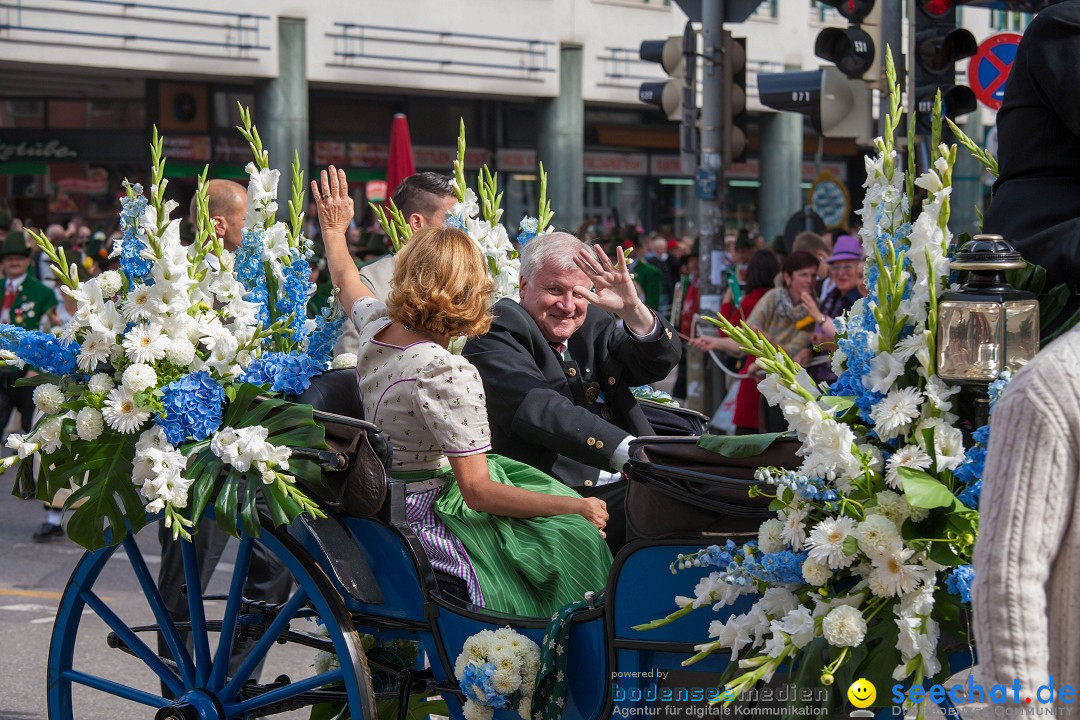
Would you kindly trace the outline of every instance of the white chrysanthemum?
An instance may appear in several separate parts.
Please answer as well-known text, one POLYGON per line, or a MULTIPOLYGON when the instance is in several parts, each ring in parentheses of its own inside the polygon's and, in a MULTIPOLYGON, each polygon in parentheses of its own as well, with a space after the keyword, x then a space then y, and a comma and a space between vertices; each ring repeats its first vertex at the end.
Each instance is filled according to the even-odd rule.
POLYGON ((916 522, 923 520, 927 516, 929 511, 925 509, 912 507, 908 502, 905 495, 886 490, 876 494, 876 505, 867 509, 868 514, 879 514, 889 518, 898 528, 902 527, 903 523, 910 518, 916 522))
POLYGON ((802 569, 802 576, 807 583, 816 587, 820 587, 826 584, 832 576, 832 572, 824 562, 808 558, 803 562, 802 569))
POLYGON ((493 687, 495 691, 501 694, 507 695, 517 690, 520 685, 520 676, 518 672, 512 672, 504 670, 500 668, 495 671, 492 677, 493 687))
POLYGON ((922 395, 918 389, 909 387, 891 391, 880 401, 871 408, 870 416, 875 425, 874 429, 882 440, 889 440, 907 431, 911 424, 919 416, 919 406, 922 401, 922 395))
POLYGON ((154 296, 152 287, 144 284, 139 284, 130 289, 122 305, 121 312, 126 319, 133 322, 148 320, 152 315, 153 302, 154 296))
POLYGON ((896 490, 902 490, 902 481, 899 474, 899 468, 906 467, 921 470, 927 470, 931 463, 931 458, 924 449, 917 444, 903 446, 889 458, 886 464, 887 470, 885 477, 886 484, 896 490))
POLYGON ((842 516, 834 518, 827 518, 821 521, 811 530, 806 545, 810 548, 809 558, 824 562, 833 570, 847 567, 856 559, 844 551, 843 543, 855 528, 855 521, 848 517, 842 516))
POLYGON ((788 508, 779 513, 779 518, 784 525, 781 535, 783 539, 793 550, 797 551, 801 550, 806 539, 805 527, 803 523, 807 513, 806 509, 796 508, 788 508))
POLYGON ((480 705, 471 699, 466 701, 463 710, 466 720, 489 720, 493 717, 494 709, 490 707, 480 705))
POLYGON ((137 393, 147 389, 156 387, 158 378, 156 372, 152 366, 144 363, 134 363, 127 368, 123 373, 122 378, 122 385, 133 393, 137 393))
POLYGON ((57 385, 50 383, 44 383, 34 389, 32 396, 35 407, 44 414, 49 415, 57 413, 65 399, 63 393, 57 385))
POLYGON ((858 542, 862 552, 869 556, 875 555, 890 547, 902 542, 896 524, 883 514, 869 514, 864 521, 858 524, 853 533, 858 542))
POLYGON ((877 580, 889 596, 899 596, 915 590, 928 573, 921 565, 907 563, 914 553, 913 549, 906 547, 899 543, 893 543, 871 556, 874 569, 873 575, 878 575, 877 580))
POLYGON ((164 358, 166 350, 169 344, 169 338, 162 333, 161 326, 155 323, 141 323, 128 330, 122 344, 127 355, 134 363, 151 363, 164 358))
POLYGON ((330 367, 333 369, 342 369, 355 368, 357 364, 358 359, 356 354, 347 352, 338 355, 334 357, 330 367))
POLYGON ((92 376, 88 383, 88 388, 89 392, 97 394, 106 394, 116 386, 112 377, 105 373, 99 373, 92 376))
POLYGON ((185 337, 178 337, 171 340, 166 350, 165 357, 168 361, 180 367, 187 367, 195 358, 196 349, 192 342, 185 337))
POLYGON ((96 409, 89 407, 84 407, 78 413, 76 419, 76 430, 79 437, 85 441, 93 441, 100 435, 103 430, 103 420, 102 413, 96 409))
POLYGON ((97 277, 97 281, 103 298, 111 298, 121 291, 122 287, 122 276, 117 270, 107 270, 97 277))
POLYGON ((779 519, 773 518, 763 522, 759 528, 758 539, 758 546, 760 551, 764 553, 769 553, 778 552, 786 549, 787 545, 782 536, 784 525, 779 519))
POLYGON ((149 419, 150 413, 148 409, 136 405, 132 392, 123 387, 110 390, 102 413, 105 421, 111 429, 124 434, 129 434, 134 432, 149 419))
POLYGON ((85 336, 81 345, 78 360, 79 369, 85 371, 93 371, 99 363, 109 362, 115 339, 113 335, 103 332, 94 331, 85 336))
POLYGON ((838 647, 854 647, 860 645, 864 640, 867 628, 867 624, 860 611, 856 608, 845 605, 832 608, 822 621, 822 634, 829 644, 838 647))

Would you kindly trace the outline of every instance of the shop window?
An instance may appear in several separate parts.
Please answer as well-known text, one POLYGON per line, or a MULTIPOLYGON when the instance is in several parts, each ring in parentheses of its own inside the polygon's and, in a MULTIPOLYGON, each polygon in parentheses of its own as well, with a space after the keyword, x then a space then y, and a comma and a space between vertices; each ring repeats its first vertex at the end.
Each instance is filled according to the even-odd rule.
POLYGON ((752 12, 751 17, 758 19, 774 19, 778 18, 778 0, 768 0, 759 4, 752 12))
POLYGON ((234 131, 236 127, 242 125, 239 109, 241 105, 254 111, 255 101, 254 94, 249 91, 225 90, 215 90, 213 94, 213 128, 234 131))
MULTIPOLYGON (((312 98, 311 123, 315 136, 346 137, 369 140, 384 138, 384 142, 388 142, 390 127, 394 113, 398 111, 400 106, 398 102, 346 95, 319 95, 312 98)), ((414 119, 410 117, 410 125, 414 119)))
POLYGON ((0 128, 15 128, 38 129, 45 128, 45 105, 44 100, 38 99, 0 100, 0 128))
POLYGON ((143 100, 49 100, 47 104, 48 127, 55 129, 141 130, 146 127, 146 108, 143 100))

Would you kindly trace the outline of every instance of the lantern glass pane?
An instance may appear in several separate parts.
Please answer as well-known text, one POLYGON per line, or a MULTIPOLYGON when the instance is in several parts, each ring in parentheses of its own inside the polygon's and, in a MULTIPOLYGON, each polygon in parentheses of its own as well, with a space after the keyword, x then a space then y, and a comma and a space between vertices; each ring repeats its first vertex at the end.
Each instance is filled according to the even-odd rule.
POLYGON ((1001 368, 1001 340, 1003 333, 1003 318, 1002 305, 988 302, 967 302, 945 301, 939 305, 938 374, 944 380, 989 382, 996 378, 1001 368))
POLYGON ((1034 357, 1039 347, 1039 306, 1037 300, 1024 300, 1005 303, 1005 367, 1014 372, 1034 357))

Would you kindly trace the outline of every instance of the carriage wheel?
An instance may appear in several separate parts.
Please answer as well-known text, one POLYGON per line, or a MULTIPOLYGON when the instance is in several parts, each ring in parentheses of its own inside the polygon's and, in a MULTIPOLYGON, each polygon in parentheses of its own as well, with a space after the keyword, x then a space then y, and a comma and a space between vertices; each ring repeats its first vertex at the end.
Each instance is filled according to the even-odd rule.
MULTIPOLYGON (((91 688, 114 698, 115 718, 154 716, 155 720, 223 720, 271 715, 324 702, 348 704, 354 720, 370 720, 376 716, 371 676, 359 637, 337 591, 307 552, 285 532, 264 527, 258 540, 242 533, 227 592, 215 598, 200 591, 195 553, 191 543, 183 543, 182 552, 190 623, 172 622, 157 586, 156 572, 150 570, 135 535, 130 534, 120 545, 85 554, 73 571, 58 608, 48 659, 48 704, 50 720, 72 720, 87 713, 79 702, 91 688), (294 579, 291 597, 279 607, 247 602, 241 595, 255 543, 260 544, 283 563, 294 579), (232 676, 227 676, 231 644, 238 633, 246 633, 252 644, 232 676), (117 572, 136 579, 145 601, 121 603, 117 572), (337 656, 336 668, 315 662, 319 652, 331 652, 337 656), (156 649, 159 629, 173 659, 160 656, 156 649), (271 681, 266 676, 284 665, 290 671, 271 681), (191 653, 179 633, 189 631, 191 653), (258 666, 265 661, 258 683, 254 679, 258 666), (114 649, 101 659, 104 645, 114 649), (118 558, 105 569, 114 552, 118 558), (137 705, 157 708, 148 712, 137 705)), ((152 561, 158 549, 157 523, 149 523, 140 535, 152 561)))

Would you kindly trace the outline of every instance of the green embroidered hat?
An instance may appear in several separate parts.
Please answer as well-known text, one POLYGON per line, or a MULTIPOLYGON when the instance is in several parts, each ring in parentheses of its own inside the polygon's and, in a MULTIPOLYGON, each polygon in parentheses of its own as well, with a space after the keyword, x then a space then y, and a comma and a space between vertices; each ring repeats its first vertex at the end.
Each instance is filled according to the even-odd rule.
POLYGON ((15 255, 30 256, 30 250, 27 244, 24 232, 20 230, 9 230, 5 236, 3 244, 0 248, 0 259, 9 255, 15 255))

